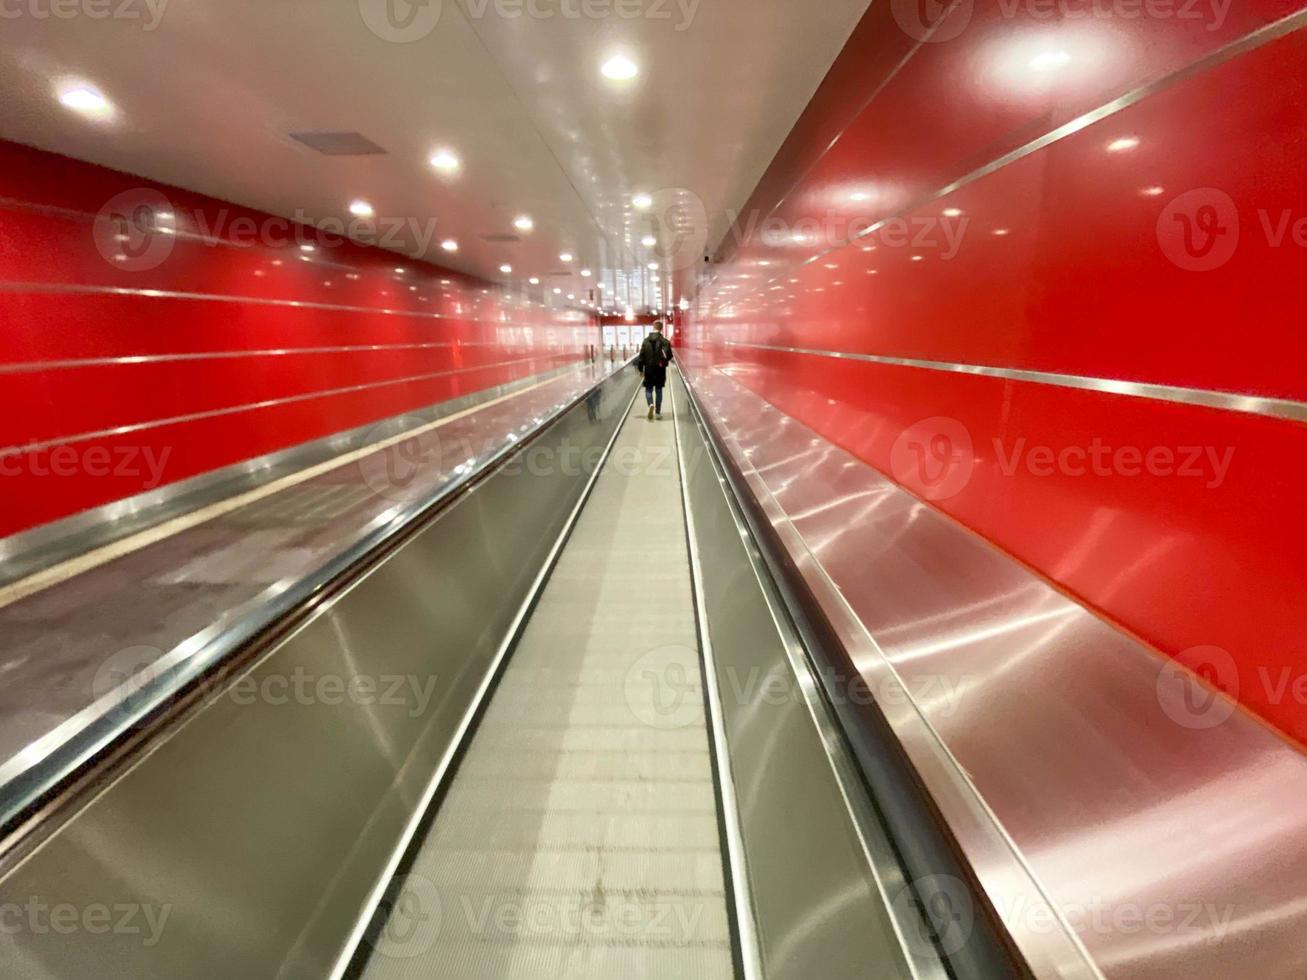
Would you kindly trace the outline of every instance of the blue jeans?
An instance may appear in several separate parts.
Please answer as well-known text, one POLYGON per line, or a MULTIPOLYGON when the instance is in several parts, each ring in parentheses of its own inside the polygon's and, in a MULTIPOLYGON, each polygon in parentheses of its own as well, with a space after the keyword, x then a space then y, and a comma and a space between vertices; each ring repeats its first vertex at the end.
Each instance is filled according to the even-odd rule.
POLYGON ((646 385, 645 389, 647 404, 652 406, 655 405, 655 391, 656 393, 656 413, 661 415, 661 410, 663 395, 663 386, 658 386, 646 385))

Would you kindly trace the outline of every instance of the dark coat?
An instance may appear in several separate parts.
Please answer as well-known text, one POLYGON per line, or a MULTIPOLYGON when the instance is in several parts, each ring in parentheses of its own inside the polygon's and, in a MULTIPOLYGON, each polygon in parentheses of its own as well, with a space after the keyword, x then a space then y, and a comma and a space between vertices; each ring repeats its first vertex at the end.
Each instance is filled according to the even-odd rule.
POLYGON ((673 351, 669 341, 661 334, 653 331, 643 342, 637 362, 637 365, 643 373, 645 386, 661 388, 666 385, 667 365, 673 360, 673 351))

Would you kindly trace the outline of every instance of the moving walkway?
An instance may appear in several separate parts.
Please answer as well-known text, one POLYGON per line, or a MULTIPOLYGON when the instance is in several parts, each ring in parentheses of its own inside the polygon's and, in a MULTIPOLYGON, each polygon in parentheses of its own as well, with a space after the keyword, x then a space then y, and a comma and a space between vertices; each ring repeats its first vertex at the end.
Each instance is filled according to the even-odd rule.
POLYGON ((646 421, 634 374, 619 369, 509 433, 503 445, 458 461, 466 445, 444 437, 440 467, 453 475, 427 494, 394 477, 407 443, 396 440, 331 478, 400 494, 308 588, 279 578, 260 597, 282 597, 262 619, 224 627, 222 654, 185 667, 184 651, 135 682, 86 738, 47 758, 74 762, 12 799, 0 873, 0 906, 135 908, 156 930, 41 929, 19 914, 0 935, 5 976, 483 978, 598 977, 1006 977, 1026 974, 895 747, 840 719, 850 697, 823 668, 821 629, 788 592, 782 569, 751 530, 745 503, 686 386, 674 375, 663 421, 646 421))

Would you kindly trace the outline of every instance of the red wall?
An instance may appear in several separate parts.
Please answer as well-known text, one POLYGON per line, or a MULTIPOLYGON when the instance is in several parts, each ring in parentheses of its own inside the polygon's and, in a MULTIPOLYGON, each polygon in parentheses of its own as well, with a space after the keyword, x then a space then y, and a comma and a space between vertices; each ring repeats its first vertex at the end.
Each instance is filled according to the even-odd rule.
POLYGON ((210 199, 17 145, 0 141, 0 376, 5 398, 0 420, 1 536, 231 463, 577 361, 598 337, 589 315, 518 305, 477 280, 210 199), (145 235, 104 216, 112 209, 166 199, 179 235, 145 235), (128 261, 117 261, 117 234, 127 234, 128 261), (263 230, 257 236, 233 224, 240 218, 263 230), (91 360, 126 357, 142 361, 95 364, 91 360), (312 255, 301 250, 299 242, 318 242, 312 255), (128 433, 105 432, 125 426, 144 426, 128 433), (164 197, 142 197, 151 188, 164 197))
POLYGON ((1307 480, 1307 429, 1300 423, 1252 414, 1015 380, 758 348, 802 348, 1147 382, 1307 401, 1307 339, 1300 294, 1307 257, 1307 74, 1307 38, 1300 32, 1215 54, 1302 4, 1251 0, 1218 14, 1219 5, 1097 5, 1103 16, 1047 17, 1049 9, 1087 11, 1091 5, 961 3, 925 44, 900 26, 920 4, 874 4, 751 200, 686 331, 690 365, 720 368, 1169 654, 1217 646, 1216 679, 1285 733, 1307 740, 1307 705, 1279 683, 1307 670, 1301 610, 1307 585, 1301 500, 1307 480), (1138 88, 1138 99, 1013 160, 1005 155, 1138 88), (1183 221, 1211 223, 1223 230, 1210 253, 1184 250, 1183 221), (849 244, 848 224, 897 216, 908 221, 849 244), (1045 446, 1068 464, 1009 466, 1014 452, 1045 446), (1095 444, 1128 451, 1093 473, 1076 464, 1095 444), (1168 449, 1182 463, 1192 447, 1203 453, 1196 475, 1165 472, 1168 449), (917 465, 920 448, 941 449, 950 480, 917 465), (1156 453, 1151 471, 1138 472, 1133 451, 1156 453), (1107 149, 1126 136, 1138 145, 1107 149))

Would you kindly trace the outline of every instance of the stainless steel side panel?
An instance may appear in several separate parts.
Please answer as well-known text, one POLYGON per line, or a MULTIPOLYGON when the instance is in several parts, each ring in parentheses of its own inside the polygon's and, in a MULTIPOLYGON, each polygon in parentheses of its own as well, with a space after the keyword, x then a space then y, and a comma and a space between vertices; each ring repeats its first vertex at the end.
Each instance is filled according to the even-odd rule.
POLYGON ((809 677, 796 672, 782 632, 688 404, 679 376, 674 383, 685 478, 705 621, 720 697, 762 974, 770 980, 854 980, 944 976, 927 933, 921 932, 912 907, 890 908, 888 895, 903 894, 902 874, 882 834, 856 824, 819 726, 830 721, 809 677), (899 922, 909 918, 917 928, 905 930, 899 922))
POLYGON ((0 958, 6 978, 126 977, 326 977, 331 971, 471 706, 533 583, 621 417, 634 380, 619 375, 550 429, 518 459, 462 498, 323 609, 105 791, 0 883, 0 958))

